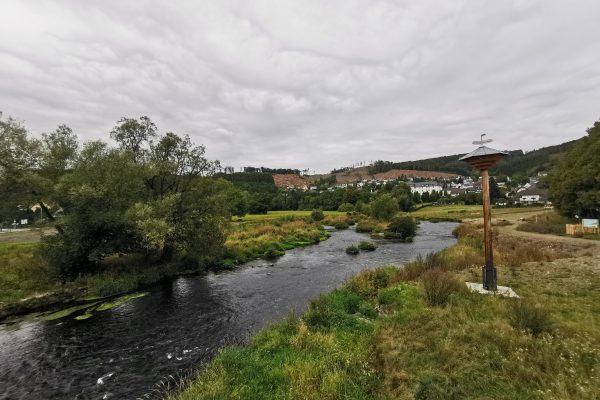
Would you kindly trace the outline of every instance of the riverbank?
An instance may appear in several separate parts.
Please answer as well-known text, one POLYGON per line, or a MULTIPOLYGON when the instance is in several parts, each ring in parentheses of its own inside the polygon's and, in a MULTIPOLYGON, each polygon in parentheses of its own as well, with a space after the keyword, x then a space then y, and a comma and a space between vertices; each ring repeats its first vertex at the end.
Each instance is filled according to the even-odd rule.
POLYGON ((299 317, 292 315, 285 321, 262 331, 247 346, 226 348, 180 393, 171 395, 170 400, 232 398, 351 399, 378 398, 454 399, 471 398, 518 399, 596 399, 600 385, 600 254, 583 244, 521 237, 497 232, 495 252, 500 284, 511 286, 522 298, 516 299, 480 295, 466 291, 463 281, 479 281, 482 260, 480 232, 476 224, 463 224, 456 232, 461 238, 455 246, 408 264, 402 269, 391 267, 365 272, 349 280, 342 287, 315 299, 306 313, 299 317))
MULTIPOLYGON (((27 232, 3 233, 0 239, 0 320, 11 315, 26 313, 59 305, 66 305, 93 297, 110 297, 138 290, 160 281, 183 275, 201 273, 205 271, 205 267, 191 267, 178 261, 157 264, 143 257, 114 257, 105 261, 102 272, 62 284, 55 278, 37 252, 41 231, 32 230, 27 232), (27 242, 16 242, 16 240, 27 240, 27 242)), ((314 223, 307 219, 292 216, 277 219, 255 220, 251 222, 234 224, 226 242, 226 250, 224 260, 212 269, 234 269, 237 264, 260 258, 269 258, 283 255, 286 250, 315 244, 327 239, 329 235, 319 223, 314 223)))

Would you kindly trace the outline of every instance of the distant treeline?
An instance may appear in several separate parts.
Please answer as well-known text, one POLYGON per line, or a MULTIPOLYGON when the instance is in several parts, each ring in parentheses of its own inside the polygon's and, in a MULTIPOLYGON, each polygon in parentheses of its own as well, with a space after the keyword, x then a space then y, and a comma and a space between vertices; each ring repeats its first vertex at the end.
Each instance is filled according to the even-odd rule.
POLYGON ((299 175, 301 172, 299 169, 281 168, 254 167, 249 166, 243 168, 245 173, 260 173, 283 174, 295 174, 299 175))
MULTIPOLYGON (((508 156, 498 163, 490 172, 494 175, 505 175, 512 176, 516 174, 526 176, 530 176, 542 171, 548 171, 553 163, 559 156, 570 148, 576 141, 570 141, 558 145, 546 147, 524 153, 522 150, 510 151, 508 156)), ((399 162, 384 161, 380 160, 373 163, 369 168, 370 174, 385 172, 395 169, 408 169, 430 171, 436 171, 454 173, 467 176, 471 175, 473 171, 469 165, 458 160, 463 154, 446 156, 413 161, 399 162)))
POLYGON ((232 182, 237 187, 252 193, 272 193, 277 192, 277 188, 275 185, 272 173, 268 172, 236 172, 238 173, 224 174, 218 174, 218 176, 232 182))

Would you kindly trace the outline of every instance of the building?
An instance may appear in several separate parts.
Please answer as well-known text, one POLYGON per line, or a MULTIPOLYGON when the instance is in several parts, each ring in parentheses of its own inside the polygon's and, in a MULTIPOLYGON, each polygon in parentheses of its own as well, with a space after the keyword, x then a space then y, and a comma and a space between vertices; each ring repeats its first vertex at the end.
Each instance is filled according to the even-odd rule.
POLYGON ((424 193, 432 193, 433 191, 438 192, 442 192, 443 188, 440 183, 433 181, 428 182, 423 182, 413 183, 415 182, 408 183, 412 193, 416 192, 422 195, 424 193))
POLYGON ((533 186, 519 192, 516 196, 519 203, 524 204, 548 203, 548 191, 545 189, 540 189, 535 186, 533 186))

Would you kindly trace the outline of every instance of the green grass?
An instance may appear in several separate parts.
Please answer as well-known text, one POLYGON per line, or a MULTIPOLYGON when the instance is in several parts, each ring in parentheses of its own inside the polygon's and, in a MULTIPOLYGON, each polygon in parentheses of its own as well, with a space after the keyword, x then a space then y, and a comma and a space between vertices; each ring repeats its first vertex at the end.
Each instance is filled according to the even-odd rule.
POLYGON ((482 257, 480 231, 472 224, 457 231, 462 236, 457 245, 411 263, 404 270, 391 267, 361 273, 339 288, 314 300, 305 314, 265 329, 247 346, 224 349, 181 393, 170 395, 172 400, 209 399, 492 399, 597 399, 600 383, 600 262, 599 256, 564 260, 560 251, 552 248, 531 250, 537 243, 498 237, 496 250, 500 283, 510 285, 522 296, 522 300, 475 294, 459 288, 448 291, 442 301, 427 302, 423 279, 431 281, 433 271, 441 271, 448 279, 464 281, 479 280, 482 257))
POLYGON ((41 261, 36 254, 37 243, 0 243, 0 303, 5 303, 12 302, 39 292, 51 289, 54 285, 46 279, 48 272, 41 261))
POLYGON ((329 237, 329 233, 323 230, 319 223, 313 223, 303 218, 292 217, 257 220, 250 222, 242 222, 235 226, 228 236, 226 243, 226 253, 227 266, 237 263, 241 263, 260 258, 273 258, 283 255, 286 250, 315 244, 329 237))
MULTIPOLYGON (((279 219, 289 217, 309 217, 312 211, 308 210, 296 210, 292 211, 270 211, 266 214, 249 214, 244 216, 241 220, 244 221, 259 221, 273 219, 279 219)), ((326 216, 330 215, 334 216, 341 215, 346 215, 346 212, 330 211, 323 211, 324 215, 326 216)), ((234 220, 240 220, 241 218, 233 217, 234 220)))

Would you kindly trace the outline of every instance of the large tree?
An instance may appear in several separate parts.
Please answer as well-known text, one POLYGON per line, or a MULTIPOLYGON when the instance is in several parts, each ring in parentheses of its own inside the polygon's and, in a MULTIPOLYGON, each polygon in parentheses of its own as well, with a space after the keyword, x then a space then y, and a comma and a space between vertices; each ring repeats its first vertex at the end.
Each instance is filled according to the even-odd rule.
POLYGON ((586 130, 588 135, 579 141, 561 157, 552 172, 550 178, 550 195, 555 207, 562 214, 569 217, 577 216, 583 218, 600 218, 600 121, 596 121, 592 127, 586 130))

